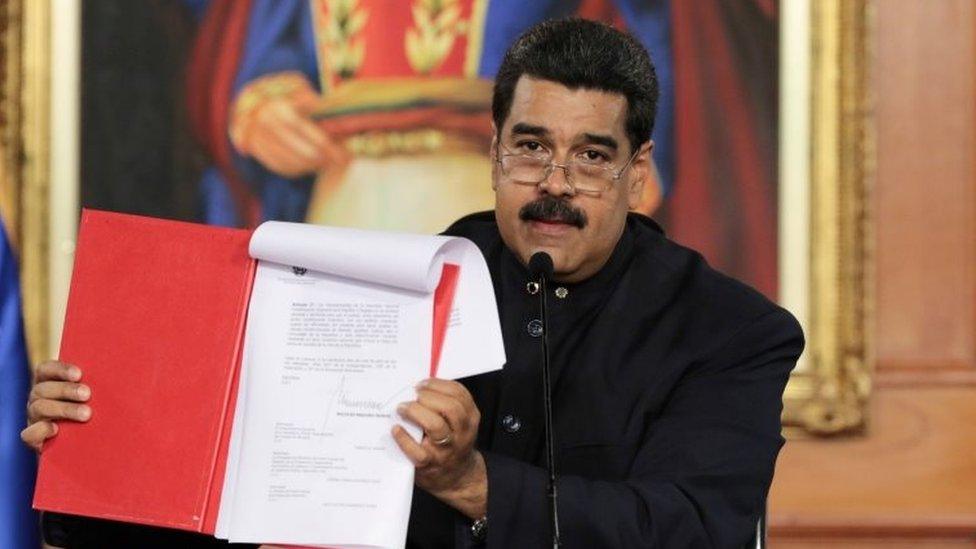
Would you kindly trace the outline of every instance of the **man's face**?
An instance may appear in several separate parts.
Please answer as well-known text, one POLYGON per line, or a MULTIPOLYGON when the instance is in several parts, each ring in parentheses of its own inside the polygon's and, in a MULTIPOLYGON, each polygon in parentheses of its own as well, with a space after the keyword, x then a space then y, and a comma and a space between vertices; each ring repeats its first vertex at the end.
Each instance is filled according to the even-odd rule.
MULTIPOLYGON (((607 261, 622 233, 628 209, 637 206, 648 171, 650 145, 648 141, 620 178, 607 184, 609 189, 597 195, 571 191, 567 185, 565 171, 556 167, 547 180, 535 186, 518 184, 501 172, 499 164, 495 161, 492 175, 496 198, 495 212, 500 233, 507 246, 526 264, 534 252, 545 251, 552 257, 557 281, 578 282, 595 274, 607 261)), ((627 99, 621 94, 585 89, 572 90, 556 82, 523 76, 517 82, 509 115, 492 144, 492 158, 497 159, 502 154, 548 155, 556 164, 566 164, 571 161, 606 164, 615 173, 627 164, 632 152, 625 130, 627 99)))

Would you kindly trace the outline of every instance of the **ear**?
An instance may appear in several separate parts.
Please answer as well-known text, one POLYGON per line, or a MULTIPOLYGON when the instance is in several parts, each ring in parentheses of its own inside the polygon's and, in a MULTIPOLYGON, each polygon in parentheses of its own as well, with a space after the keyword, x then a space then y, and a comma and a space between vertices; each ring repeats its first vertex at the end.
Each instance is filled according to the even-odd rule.
POLYGON ((497 159, 498 148, 499 144, 498 139, 498 130, 493 120, 490 123, 492 137, 490 147, 490 159, 493 161, 497 159))
POLYGON ((645 188, 655 184, 650 181, 653 168, 652 163, 651 154, 654 143, 650 140, 642 145, 637 155, 632 164, 628 190, 628 207, 632 210, 638 210, 644 201, 645 188))

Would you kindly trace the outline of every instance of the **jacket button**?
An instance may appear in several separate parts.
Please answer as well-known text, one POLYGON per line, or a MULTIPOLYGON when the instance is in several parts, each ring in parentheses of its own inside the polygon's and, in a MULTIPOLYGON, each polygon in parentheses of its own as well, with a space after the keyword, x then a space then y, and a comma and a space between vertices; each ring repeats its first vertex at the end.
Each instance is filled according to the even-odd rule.
POLYGON ((521 428, 521 420, 517 416, 510 414, 506 414, 502 419, 502 425, 505 430, 509 433, 514 433, 518 432, 521 428))
POLYGON ((543 335, 543 325, 540 319, 532 319, 527 325, 527 330, 530 336, 537 338, 543 335))

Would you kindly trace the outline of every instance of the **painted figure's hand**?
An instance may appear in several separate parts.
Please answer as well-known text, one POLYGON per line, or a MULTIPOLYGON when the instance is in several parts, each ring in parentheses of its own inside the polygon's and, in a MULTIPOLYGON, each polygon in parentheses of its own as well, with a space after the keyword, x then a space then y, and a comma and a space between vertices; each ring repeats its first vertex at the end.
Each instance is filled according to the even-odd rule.
POLYGON ((424 429, 424 437, 419 444, 400 426, 394 426, 393 435, 401 449, 416 467, 415 484, 473 519, 485 516, 487 506, 487 474, 484 458, 474 447, 481 415, 467 389, 458 382, 431 378, 419 384, 417 400, 403 403, 398 409, 401 416, 424 429))
POLYGON ((33 368, 33 381, 27 404, 28 427, 21 432, 21 440, 36 451, 40 452, 44 441, 58 433, 58 421, 63 420, 86 422, 91 418, 91 408, 83 403, 89 400, 91 393, 90 388, 80 382, 82 374, 81 370, 75 366, 55 361, 46 361, 33 368))
POLYGON ((319 95, 304 78, 289 74, 281 76, 288 93, 261 92, 273 81, 274 75, 264 82, 256 82, 250 91, 247 87, 236 101, 235 111, 230 130, 231 142, 241 155, 250 156, 275 173, 288 178, 294 178, 347 163, 350 155, 343 145, 337 142, 312 120, 311 115, 320 99, 319 95))

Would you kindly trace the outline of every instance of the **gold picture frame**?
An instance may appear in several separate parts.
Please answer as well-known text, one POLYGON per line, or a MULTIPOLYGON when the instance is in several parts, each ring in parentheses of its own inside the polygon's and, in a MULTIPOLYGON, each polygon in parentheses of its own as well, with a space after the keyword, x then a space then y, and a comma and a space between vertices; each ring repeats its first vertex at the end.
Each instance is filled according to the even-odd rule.
POLYGON ((869 191, 874 174, 874 156, 869 79, 872 10, 870 0, 818 0, 809 3, 811 61, 810 84, 809 218, 807 235, 809 250, 806 366, 792 376, 784 396, 784 424, 789 434, 826 435, 859 432, 866 426, 873 359, 868 321, 872 307, 869 191))
MULTIPOLYGON (((784 424, 790 436, 827 435, 862 431, 866 424, 872 360, 869 322, 872 306, 869 190, 873 175, 873 141, 868 83, 872 10, 870 0, 782 0, 781 4, 795 1, 808 11, 810 51, 809 93, 808 222, 801 248, 810 252, 803 258, 804 320, 808 340, 804 363, 791 378, 784 396, 784 424)), ((77 194, 52 192, 51 162, 51 1, 0 0, 3 54, 0 136, 0 208, 20 257, 26 326, 31 358, 34 362, 54 355, 52 329, 60 294, 65 262, 70 270, 70 243, 56 233, 55 212, 77 210, 77 194), (57 236, 58 246, 52 246, 52 235, 57 236)))
POLYGON ((50 229, 49 218, 51 195, 49 186, 50 148, 49 118, 50 114, 50 22, 51 6, 48 1, 2 0, 0 6, 3 51, 2 100, 0 107, 3 140, 0 147, 0 208, 13 246, 19 257, 25 328, 32 364, 49 356, 49 297, 50 229))

